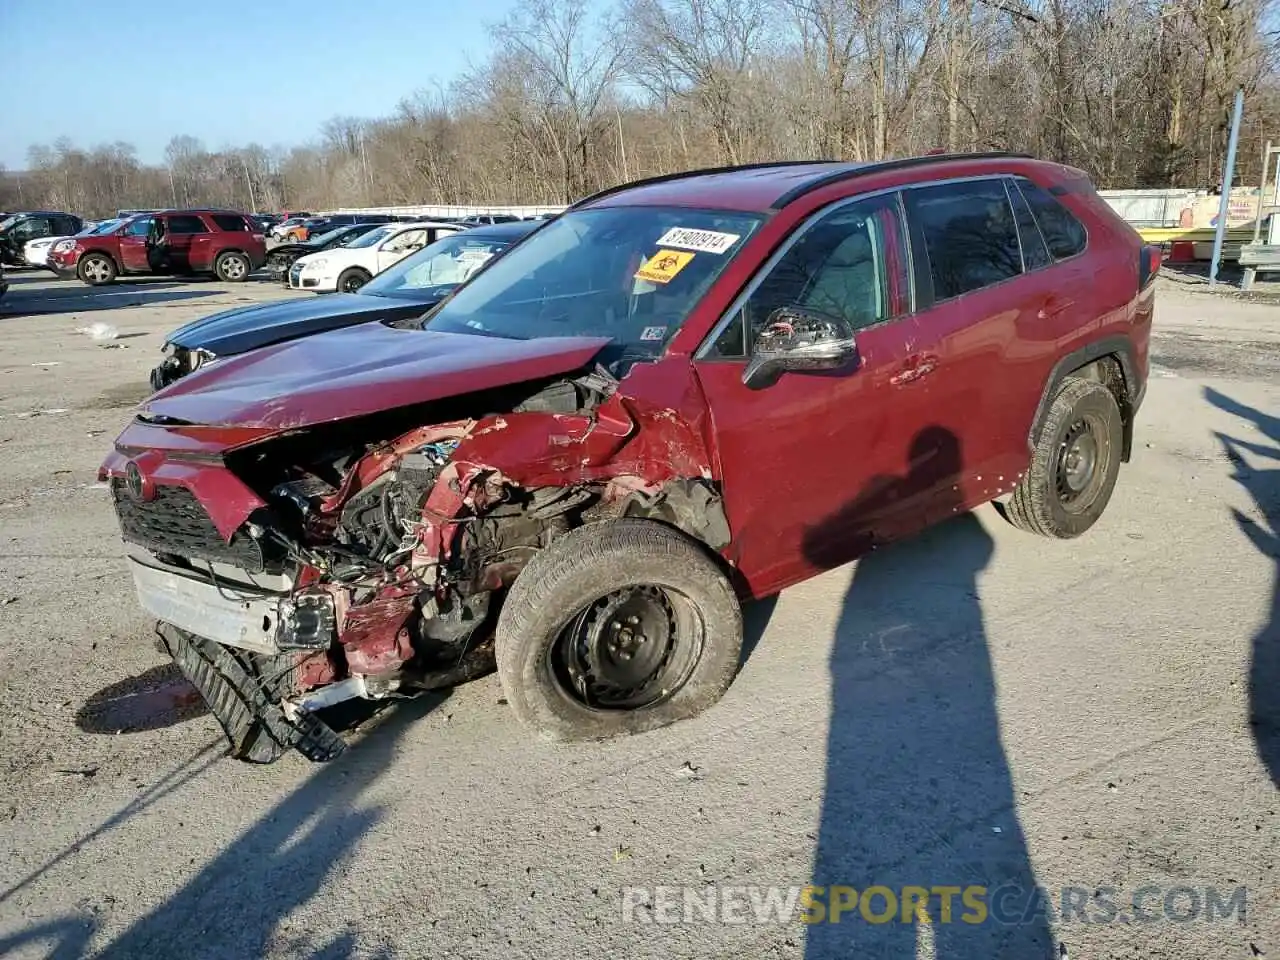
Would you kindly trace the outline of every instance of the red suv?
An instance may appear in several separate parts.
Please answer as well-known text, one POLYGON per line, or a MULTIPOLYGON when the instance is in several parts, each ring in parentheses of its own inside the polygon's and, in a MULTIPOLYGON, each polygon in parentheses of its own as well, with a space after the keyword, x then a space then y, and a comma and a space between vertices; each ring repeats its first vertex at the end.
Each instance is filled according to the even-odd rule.
POLYGON ((263 348, 203 367, 147 400, 104 463, 140 600, 178 665, 205 696, 241 758, 268 762, 290 746, 323 760, 343 746, 314 711, 345 699, 407 696, 496 669, 515 714, 545 736, 589 739, 650 729, 701 712, 724 693, 740 663, 743 599, 763 596, 1000 496, 1014 525, 1048 537, 1075 538, 1098 520, 1131 448, 1135 415, 1144 394, 1158 254, 1104 204, 1080 170, 1010 155, 966 155, 865 164, 781 163, 679 174, 620 187, 584 200, 480 270, 430 313, 410 324, 369 323, 263 348))
POLYGON ((265 239, 256 224, 242 213, 216 210, 173 210, 130 217, 110 232, 69 238, 54 245, 48 263, 61 278, 75 277, 92 285, 109 284, 122 274, 211 274, 226 282, 243 282, 266 261, 265 239))

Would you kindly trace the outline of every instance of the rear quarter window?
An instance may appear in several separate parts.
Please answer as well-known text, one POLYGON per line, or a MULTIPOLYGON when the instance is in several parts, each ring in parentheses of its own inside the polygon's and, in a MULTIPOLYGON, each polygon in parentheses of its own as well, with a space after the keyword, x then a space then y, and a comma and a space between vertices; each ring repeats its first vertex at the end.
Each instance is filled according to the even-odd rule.
POLYGON ((1087 233, 1083 225, 1071 212, 1045 189, 1025 178, 1019 178, 1017 184, 1031 209, 1051 255, 1058 261, 1078 254, 1084 250, 1087 244, 1087 233))
POLYGON ((218 228, 224 231, 243 232, 248 232, 249 228, 243 217, 238 215, 224 214, 213 214, 212 219, 218 228))

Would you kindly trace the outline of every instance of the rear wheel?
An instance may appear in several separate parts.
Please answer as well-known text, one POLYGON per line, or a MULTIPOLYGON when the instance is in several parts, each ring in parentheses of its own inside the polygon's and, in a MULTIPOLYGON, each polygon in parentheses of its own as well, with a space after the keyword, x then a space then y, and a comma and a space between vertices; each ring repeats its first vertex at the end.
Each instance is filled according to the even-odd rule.
POLYGON ((737 670, 742 642, 742 620, 738 601, 725 575, 699 545, 678 531, 647 520, 622 520, 580 528, 559 537, 532 559, 513 585, 498 619, 496 647, 497 669, 507 697, 518 719, 551 740, 600 739, 652 729, 698 714, 721 698, 737 670))
POLYGON ((237 252, 227 251, 219 255, 215 261, 214 272, 218 279, 224 282, 243 282, 247 280, 252 268, 248 258, 243 254, 237 252))
POLYGON ((1030 467, 1019 482, 1005 511, 1014 526, 1040 535, 1065 539, 1081 535, 1098 520, 1112 495, 1119 470, 1122 445, 1122 421, 1117 401, 1105 384, 1080 378, 1068 378, 1062 383, 1044 419, 1030 467))
POLYGON ((119 273, 114 261, 109 256, 99 253, 90 253, 80 259, 77 269, 77 275, 82 281, 91 285, 104 285, 113 282, 119 273))
POLYGON ((353 293, 358 291, 371 279, 371 275, 365 270, 360 268, 347 268, 337 279, 337 291, 341 293, 353 293))

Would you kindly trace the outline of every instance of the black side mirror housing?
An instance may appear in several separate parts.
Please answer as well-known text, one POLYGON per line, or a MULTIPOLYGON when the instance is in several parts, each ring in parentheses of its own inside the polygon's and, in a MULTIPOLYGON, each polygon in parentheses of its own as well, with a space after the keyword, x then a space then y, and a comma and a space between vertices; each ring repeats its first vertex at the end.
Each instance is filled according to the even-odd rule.
POLYGON ((761 389, 775 383, 784 372, 829 371, 855 366, 859 360, 854 329, 845 319, 801 308, 783 307, 775 311, 755 339, 751 356, 743 375, 743 384, 752 389, 761 389))

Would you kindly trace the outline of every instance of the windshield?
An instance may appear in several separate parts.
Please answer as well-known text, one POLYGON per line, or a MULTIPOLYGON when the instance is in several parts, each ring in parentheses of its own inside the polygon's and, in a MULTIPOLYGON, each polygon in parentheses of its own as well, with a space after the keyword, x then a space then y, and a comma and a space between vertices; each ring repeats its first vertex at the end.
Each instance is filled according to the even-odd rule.
POLYGON ((332 242, 345 232, 351 229, 350 225, 344 225, 310 238, 307 242, 307 246, 312 246, 321 247, 332 242))
POLYGON ((461 283, 491 258, 511 245, 513 241, 505 238, 486 238, 469 236, 464 232, 440 239, 389 268, 363 287, 361 293, 388 296, 413 296, 424 290, 440 287, 451 287, 461 283))
POLYGON ((763 219, 754 214, 681 208, 616 207, 572 212, 554 220, 464 286, 431 315, 424 329, 522 339, 565 336, 604 336, 613 339, 613 359, 644 359, 658 356, 698 302, 763 219))
POLYGON ((364 248, 374 246, 389 235, 396 228, 389 226, 384 226, 370 231, 344 246, 348 248, 364 248))

